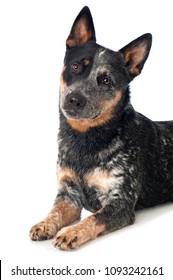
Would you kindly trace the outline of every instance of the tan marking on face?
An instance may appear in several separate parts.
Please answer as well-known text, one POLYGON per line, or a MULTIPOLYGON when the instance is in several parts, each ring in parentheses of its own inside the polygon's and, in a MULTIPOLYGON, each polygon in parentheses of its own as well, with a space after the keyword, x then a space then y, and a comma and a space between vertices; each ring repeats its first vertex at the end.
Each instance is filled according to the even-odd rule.
POLYGON ((102 67, 99 69, 99 73, 102 74, 107 73, 108 69, 106 67, 102 67))
POLYGON ((85 18, 81 18, 83 19, 79 20, 75 27, 75 33, 72 38, 72 35, 67 39, 66 44, 69 47, 73 47, 85 44, 92 36, 92 31, 87 28, 86 20, 85 18))
POLYGON ((100 192, 104 193, 108 191, 110 183, 110 182, 112 179, 112 174, 106 170, 101 170, 100 168, 96 168, 93 172, 88 173, 85 177, 85 183, 86 183, 88 187, 98 186, 100 191, 100 192))
POLYGON ((30 234, 30 238, 33 240, 40 240, 49 239, 53 237, 54 237, 58 230, 60 230, 62 227, 67 225, 73 222, 78 219, 79 219, 81 212, 78 208, 77 208, 71 203, 67 201, 59 201, 52 209, 48 216, 41 222, 35 225, 31 228, 30 234))
POLYGON ((82 244, 90 240, 94 239, 99 235, 103 233, 106 229, 105 225, 100 223, 95 217, 94 215, 91 215, 79 223, 75 225, 68 228, 63 229, 57 234, 54 243, 53 241, 54 246, 64 250, 68 250, 73 248, 77 248, 82 244))
POLYGON ((86 59, 82 59, 84 60, 82 61, 84 66, 85 66, 89 65, 91 61, 89 59, 85 58, 86 59))
POLYGON ((64 167, 62 168, 63 167, 58 167, 57 170, 57 177, 60 184, 63 184, 64 181, 71 180, 75 182, 77 181, 77 176, 74 170, 64 167))
POLYGON ((71 127, 77 131, 82 133, 87 132, 90 128, 99 126, 107 123, 112 117, 114 109, 117 105, 121 99, 122 95, 122 92, 120 91, 116 91, 115 96, 115 98, 103 102, 103 108, 102 112, 99 116, 94 119, 80 119, 76 120, 67 118, 68 123, 72 126, 71 127))
POLYGON ((64 90, 66 86, 66 83, 63 78, 63 74, 66 69, 66 65, 64 65, 62 71, 60 79, 60 94, 63 93, 64 90))

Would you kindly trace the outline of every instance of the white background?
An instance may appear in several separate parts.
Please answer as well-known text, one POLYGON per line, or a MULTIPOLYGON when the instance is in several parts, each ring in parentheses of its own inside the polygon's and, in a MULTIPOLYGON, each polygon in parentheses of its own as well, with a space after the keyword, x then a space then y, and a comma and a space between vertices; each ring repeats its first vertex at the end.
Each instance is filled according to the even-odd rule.
MULTIPOLYGON (((119 49, 137 37, 147 32, 152 32, 154 39, 151 53, 141 76, 137 77, 131 84, 132 100, 135 109, 154 120, 166 120, 173 119, 173 91, 172 87, 173 75, 172 67, 173 63, 173 32, 172 1, 131 0, 117 1, 50 0, 1 0, 0 5, 0 141, 0 192, 0 216, 0 257, 2 261, 2 279, 26 279, 26 276, 11 276, 11 269, 16 267, 25 268, 31 267, 42 268, 49 268, 53 266, 57 268, 63 268, 67 265, 72 268, 93 268, 103 271, 89 279, 112 279, 117 276, 104 276, 104 266, 145 266, 158 267, 163 266, 165 276, 143 276, 143 279, 162 279, 169 280, 173 279, 173 205, 169 204, 138 212, 135 224, 86 244, 77 250, 66 252, 57 250, 51 245, 52 241, 38 242, 32 242, 29 238, 29 231, 31 226, 45 217, 51 208, 57 191, 56 180, 57 139, 58 125, 58 96, 59 78, 63 62, 65 47, 64 42, 68 35, 74 20, 81 8, 86 4, 90 7, 94 20, 98 43, 115 50, 119 49)), ((58 276, 30 276, 29 279, 57 279, 58 276)), ((86 276, 63 276, 63 279, 90 278, 86 276)), ((141 276, 131 276, 132 279, 140 279, 141 276)), ((116 279, 124 279, 128 276, 120 276, 116 279)))

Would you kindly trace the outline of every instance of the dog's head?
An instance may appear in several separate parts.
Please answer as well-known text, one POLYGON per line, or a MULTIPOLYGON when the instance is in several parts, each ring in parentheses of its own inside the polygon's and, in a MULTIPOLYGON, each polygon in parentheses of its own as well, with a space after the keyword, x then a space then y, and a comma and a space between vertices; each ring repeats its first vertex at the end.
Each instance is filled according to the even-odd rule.
POLYGON ((130 82, 133 78, 139 75, 148 56, 151 46, 152 39, 151 34, 145 34, 133 41, 123 48, 116 52, 98 45, 96 42, 95 32, 92 17, 88 7, 84 7, 78 15, 74 22, 70 34, 67 39, 66 44, 66 53, 64 61, 64 66, 61 77, 60 86, 60 107, 69 124, 76 130, 80 132, 85 132, 92 127, 103 125, 109 121, 116 112, 125 99, 127 100, 126 95, 127 89, 130 82))

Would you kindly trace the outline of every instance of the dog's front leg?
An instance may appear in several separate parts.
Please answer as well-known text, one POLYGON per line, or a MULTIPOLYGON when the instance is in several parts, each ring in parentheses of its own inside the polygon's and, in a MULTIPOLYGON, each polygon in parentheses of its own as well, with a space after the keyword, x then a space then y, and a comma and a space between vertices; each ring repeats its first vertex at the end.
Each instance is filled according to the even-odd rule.
POLYGON ((119 229, 134 222, 134 211, 130 205, 124 201, 113 200, 106 205, 94 214, 93 214, 86 218, 82 221, 75 225, 65 228, 58 232, 53 243, 55 247, 65 250, 76 248, 82 244, 90 240, 94 239, 98 236, 109 232, 115 230, 119 229))
POLYGON ((69 169, 65 168, 58 168, 58 179, 59 191, 56 199, 55 204, 48 216, 44 220, 37 224, 32 227, 30 231, 30 238, 33 240, 42 240, 49 239, 55 236, 57 232, 63 227, 73 222, 79 218, 81 213, 82 205, 80 198, 80 194, 77 186, 78 183, 73 171, 69 169))
POLYGON ((68 200, 61 200, 54 206, 49 214, 44 220, 37 224, 32 227, 30 231, 30 238, 35 241, 37 240, 41 241, 42 240, 49 239, 55 236, 58 230, 60 230, 62 227, 67 225, 78 219, 79 219, 81 211, 81 210, 68 200))

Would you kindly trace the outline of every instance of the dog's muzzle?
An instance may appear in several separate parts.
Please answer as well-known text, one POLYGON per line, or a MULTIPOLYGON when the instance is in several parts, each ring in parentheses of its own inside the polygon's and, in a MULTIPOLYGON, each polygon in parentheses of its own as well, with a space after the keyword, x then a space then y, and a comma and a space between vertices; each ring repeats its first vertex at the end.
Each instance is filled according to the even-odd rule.
POLYGON ((77 118, 81 115, 84 108, 87 102, 86 98, 78 92, 75 91, 67 95, 62 109, 67 115, 68 116, 73 118, 77 118))

